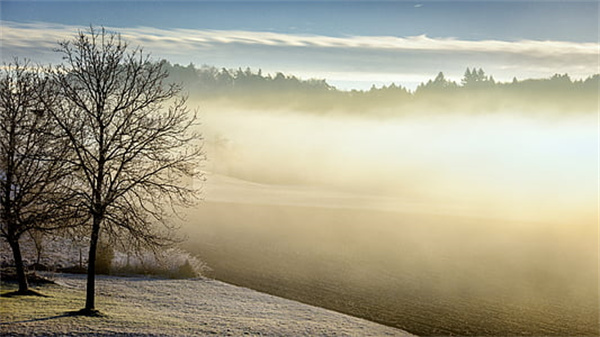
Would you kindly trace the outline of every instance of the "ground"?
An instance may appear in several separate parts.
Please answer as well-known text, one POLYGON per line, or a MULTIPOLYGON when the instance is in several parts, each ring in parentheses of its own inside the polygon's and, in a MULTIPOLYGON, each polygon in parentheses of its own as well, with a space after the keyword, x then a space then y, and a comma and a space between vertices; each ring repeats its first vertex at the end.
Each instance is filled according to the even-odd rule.
MULTIPOLYGON (((81 275, 60 274, 54 276, 55 284, 40 286, 35 289, 50 297, 29 296, 25 297, 0 297, 0 336, 200 336, 205 335, 234 336, 251 335, 274 336, 408 336, 406 332, 350 316, 269 295, 209 279, 178 280, 100 276, 97 280, 97 307, 104 315, 100 317, 69 316, 67 312, 82 308, 84 303, 85 278, 81 275)), ((16 289, 16 285, 2 282, 2 294, 16 289)))

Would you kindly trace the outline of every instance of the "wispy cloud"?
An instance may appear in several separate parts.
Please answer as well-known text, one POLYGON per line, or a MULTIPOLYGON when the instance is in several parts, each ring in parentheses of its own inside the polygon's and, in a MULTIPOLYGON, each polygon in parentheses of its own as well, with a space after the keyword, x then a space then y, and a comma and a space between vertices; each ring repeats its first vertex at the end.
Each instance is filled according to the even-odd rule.
MULTIPOLYGON (((432 38, 424 35, 406 37, 384 36, 358 36, 336 37, 317 35, 299 35, 268 32, 221 30, 159 29, 147 27, 121 28, 106 27, 110 30, 118 31, 133 45, 141 45, 155 55, 179 62, 209 63, 221 66, 250 66, 259 67, 280 66, 282 70, 303 68, 314 73, 319 71, 344 72, 426 74, 441 70, 455 72, 467 66, 483 66, 487 69, 506 73, 512 68, 513 74, 500 74, 497 76, 531 76, 565 72, 583 76, 598 72, 598 57, 600 48, 598 43, 580 43, 561 41, 514 41, 482 40, 478 41, 432 38)), ((87 28, 66 25, 42 23, 17 23, 4 21, 0 27, 2 35, 1 39, 4 61, 13 54, 27 54, 34 59, 37 54, 53 62, 51 50, 56 46, 56 41, 70 38, 77 30, 87 28)))

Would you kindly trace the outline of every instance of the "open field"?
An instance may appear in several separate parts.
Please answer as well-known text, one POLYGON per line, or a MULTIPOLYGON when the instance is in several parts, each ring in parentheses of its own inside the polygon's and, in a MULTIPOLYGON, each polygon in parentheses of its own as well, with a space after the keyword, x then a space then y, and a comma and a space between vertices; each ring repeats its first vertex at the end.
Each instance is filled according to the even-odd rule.
MULTIPOLYGON (((85 278, 80 275, 59 274, 54 278, 57 284, 43 286, 35 289, 50 297, 0 297, 0 335, 5 336, 200 336, 206 335, 233 336, 251 335, 272 336, 407 336, 405 332, 357 318, 215 281, 206 279, 190 280, 175 280, 100 276, 97 280, 97 306, 105 315, 101 317, 68 316, 66 312, 83 308, 85 278)), ((15 285, 2 282, 2 293, 16 289, 15 285)))
POLYGON ((405 330, 418 335, 464 335, 599 336, 597 229, 593 220, 566 224, 533 223, 458 216, 324 208, 215 203, 205 203, 198 215, 203 224, 186 230, 190 233, 189 250, 195 250, 214 270, 214 277, 227 282, 361 317, 405 330))

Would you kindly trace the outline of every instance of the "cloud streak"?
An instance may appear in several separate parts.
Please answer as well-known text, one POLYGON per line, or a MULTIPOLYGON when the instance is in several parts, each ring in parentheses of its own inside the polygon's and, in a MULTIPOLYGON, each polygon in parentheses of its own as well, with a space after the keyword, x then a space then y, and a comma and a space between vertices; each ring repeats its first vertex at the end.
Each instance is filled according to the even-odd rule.
MULTIPOLYGON (((386 36, 357 36, 337 37, 317 35, 301 35, 250 31, 224 30, 161 29, 146 27, 124 28, 106 28, 118 32, 133 45, 141 45, 154 54, 178 62, 210 63, 220 66, 243 66, 264 67, 272 65, 282 68, 273 70, 307 69, 313 71, 321 69, 331 72, 399 73, 425 74, 441 70, 460 71, 452 68, 458 63, 463 71, 465 66, 485 66, 487 70, 504 71, 510 69, 522 76, 541 75, 568 72, 576 76, 586 76, 598 71, 599 44, 558 41, 535 41, 531 40, 513 41, 485 40, 476 41, 428 37, 424 35, 404 37, 386 36), (404 68, 394 63, 403 62, 404 68)), ((1 24, 3 55, 3 61, 12 54, 22 54, 28 52, 30 56, 38 54, 52 62, 51 51, 57 41, 70 38, 77 30, 86 27, 43 23, 18 23, 5 21, 1 24)))

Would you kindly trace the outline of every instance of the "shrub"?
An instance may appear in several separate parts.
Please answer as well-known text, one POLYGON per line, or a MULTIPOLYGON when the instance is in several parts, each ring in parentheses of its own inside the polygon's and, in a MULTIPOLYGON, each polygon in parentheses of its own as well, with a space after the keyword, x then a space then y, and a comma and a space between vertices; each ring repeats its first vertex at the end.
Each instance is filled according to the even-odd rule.
POLYGON ((159 253, 147 252, 128 257, 126 254, 118 253, 113 262, 114 272, 122 274, 139 274, 159 276, 171 278, 190 278, 199 277, 210 270, 206 264, 191 254, 178 248, 172 248, 159 253))
POLYGON ((109 244, 105 242, 99 241, 96 254, 96 264, 95 268, 97 274, 110 274, 113 260, 115 256, 114 248, 109 244))

